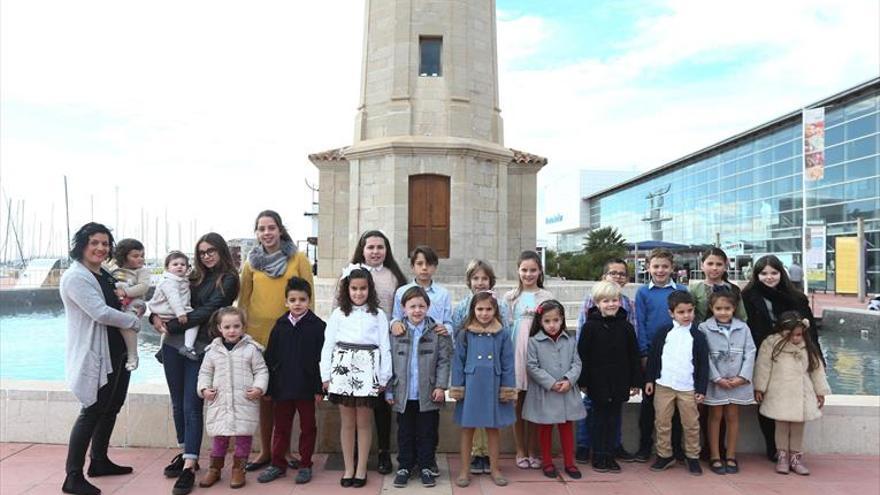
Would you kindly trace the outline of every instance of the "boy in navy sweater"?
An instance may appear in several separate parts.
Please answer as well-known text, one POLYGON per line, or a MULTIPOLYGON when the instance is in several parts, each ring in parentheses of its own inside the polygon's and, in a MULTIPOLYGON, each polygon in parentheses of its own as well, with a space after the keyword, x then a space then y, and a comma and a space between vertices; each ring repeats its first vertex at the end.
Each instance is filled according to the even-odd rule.
POLYGON ((268 394, 273 401, 274 423, 271 454, 271 465, 258 476, 259 483, 267 483, 285 475, 288 466, 299 468, 295 481, 296 485, 307 483, 312 479, 312 456, 316 441, 316 406, 323 399, 319 363, 324 340, 325 322, 309 310, 309 302, 312 296, 311 284, 300 277, 291 277, 285 288, 288 311, 277 320, 270 335, 264 356, 270 371, 268 394), (298 463, 286 460, 289 451, 293 421, 296 414, 300 417, 300 434, 298 451, 301 459, 298 463))
MULTIPOLYGON (((673 254, 665 249, 660 248, 650 251, 647 262, 651 280, 636 292, 637 332, 643 373, 647 364, 647 358, 654 338, 658 331, 673 324, 668 307, 668 298, 675 290, 686 291, 687 287, 674 282, 671 278, 673 270, 673 254)), ((647 462, 650 457, 653 443, 652 437, 655 419, 653 397, 643 393, 639 417, 640 435, 639 449, 635 457, 636 462, 647 462)), ((672 437, 675 457, 681 460, 684 456, 681 450, 681 429, 674 426, 672 437)))
POLYGON ((698 406, 703 400, 707 389, 709 363, 707 337, 698 330, 694 315, 694 298, 689 292, 675 291, 668 298, 669 313, 674 321, 657 332, 652 343, 645 378, 645 395, 654 397, 656 411, 657 459, 650 469, 654 471, 661 471, 673 466, 675 461, 670 443, 671 428, 680 421, 673 418, 673 411, 678 410, 681 426, 685 432, 685 446, 688 471, 693 475, 702 475, 702 470, 699 463, 700 445, 700 432, 698 406))

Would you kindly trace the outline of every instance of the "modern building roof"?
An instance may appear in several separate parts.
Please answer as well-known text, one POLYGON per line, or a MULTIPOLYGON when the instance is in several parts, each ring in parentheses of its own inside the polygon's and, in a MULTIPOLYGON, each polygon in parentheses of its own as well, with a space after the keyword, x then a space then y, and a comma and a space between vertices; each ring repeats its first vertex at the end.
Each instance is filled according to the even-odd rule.
POLYGON ((597 198, 642 182, 697 161, 717 152, 721 149, 735 146, 740 140, 780 126, 789 124, 793 121, 801 118, 803 109, 826 106, 842 100, 851 98, 860 94, 880 89, 880 77, 867 81, 801 108, 788 113, 692 153, 639 175, 629 180, 591 194, 586 199, 597 198))

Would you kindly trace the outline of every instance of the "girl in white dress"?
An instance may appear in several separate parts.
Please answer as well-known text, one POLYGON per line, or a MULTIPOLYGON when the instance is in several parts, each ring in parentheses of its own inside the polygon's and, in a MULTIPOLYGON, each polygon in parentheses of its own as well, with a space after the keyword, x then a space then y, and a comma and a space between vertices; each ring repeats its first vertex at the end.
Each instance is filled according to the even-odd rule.
POLYGON ((372 438, 372 424, 373 408, 379 395, 385 388, 392 375, 388 320, 386 314, 380 309, 376 290, 369 270, 359 265, 349 265, 343 272, 337 296, 338 307, 334 309, 327 323, 320 365, 321 377, 325 391, 329 393, 329 400, 339 406, 341 421, 341 440, 345 469, 341 482, 342 487, 363 487, 366 483, 367 462, 372 438), (354 457, 355 435, 357 435, 358 457, 356 466, 354 457))

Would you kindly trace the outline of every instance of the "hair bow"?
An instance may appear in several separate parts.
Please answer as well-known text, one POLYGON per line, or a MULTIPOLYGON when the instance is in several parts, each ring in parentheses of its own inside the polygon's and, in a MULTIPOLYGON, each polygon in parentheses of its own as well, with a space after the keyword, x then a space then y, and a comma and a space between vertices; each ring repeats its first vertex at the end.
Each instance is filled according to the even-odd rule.
POLYGON ((492 290, 481 290, 483 291, 479 291, 479 293, 485 293, 489 294, 492 298, 497 300, 497 296, 495 292, 492 290))
POLYGON ((342 280, 349 277, 353 271, 360 269, 369 271, 369 268, 361 264, 350 264, 343 268, 340 280, 342 280))
POLYGON ((538 305, 535 310, 535 314, 540 315, 542 315, 544 311, 544 309, 543 305, 538 305))

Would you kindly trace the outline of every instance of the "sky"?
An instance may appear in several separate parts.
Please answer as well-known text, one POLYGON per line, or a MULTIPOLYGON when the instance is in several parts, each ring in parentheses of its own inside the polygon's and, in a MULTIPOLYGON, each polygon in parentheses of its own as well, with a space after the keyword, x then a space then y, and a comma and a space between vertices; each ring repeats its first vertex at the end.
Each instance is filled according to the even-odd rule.
MULTIPOLYGON (((309 153, 351 144, 359 87, 364 8, 362 0, 227 2, 222 1, 154 2, 4 0, 0 5, 0 213, 0 250, 17 236, 26 255, 61 251, 65 234, 63 176, 68 176, 71 228, 93 219, 115 227, 116 235, 146 238, 148 256, 181 247, 189 252, 196 236, 213 229, 228 238, 252 236, 255 214, 266 208, 278 210, 296 239, 306 238, 312 229, 305 215, 313 200, 305 182, 317 183, 317 171, 306 158, 309 153), (19 227, 6 228, 9 200, 19 227)), ((674 0, 546 1, 497 0, 499 79, 506 145, 549 157, 550 163, 538 176, 542 184, 571 169, 646 171, 880 74, 880 3, 875 0, 798 0, 719 2, 674 0)))

